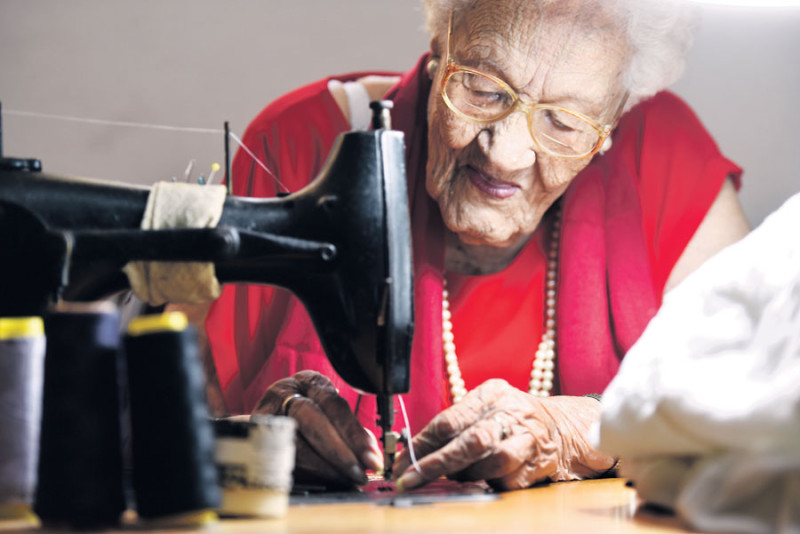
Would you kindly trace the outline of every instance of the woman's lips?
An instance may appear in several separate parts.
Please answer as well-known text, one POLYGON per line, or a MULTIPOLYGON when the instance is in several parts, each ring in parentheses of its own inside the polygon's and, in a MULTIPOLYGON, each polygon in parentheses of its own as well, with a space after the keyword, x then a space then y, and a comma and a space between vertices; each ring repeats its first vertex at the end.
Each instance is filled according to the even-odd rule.
POLYGON ((473 185, 482 192, 487 195, 501 200, 512 196, 519 188, 517 185, 507 182, 498 181, 472 167, 466 167, 465 170, 468 177, 473 185))

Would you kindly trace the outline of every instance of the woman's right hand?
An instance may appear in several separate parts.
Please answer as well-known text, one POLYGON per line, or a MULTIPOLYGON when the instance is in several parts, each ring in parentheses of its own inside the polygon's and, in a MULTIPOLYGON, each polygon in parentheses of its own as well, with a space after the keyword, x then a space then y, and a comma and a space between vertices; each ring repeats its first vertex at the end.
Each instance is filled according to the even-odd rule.
POLYGON ((272 415, 288 415, 297 421, 297 448, 294 480, 300 483, 342 486, 362 485, 367 483, 366 470, 383 471, 382 455, 375 436, 363 427, 351 410, 346 400, 340 396, 330 380, 322 374, 311 371, 301 371, 290 377, 275 382, 267 390, 253 413, 272 415))

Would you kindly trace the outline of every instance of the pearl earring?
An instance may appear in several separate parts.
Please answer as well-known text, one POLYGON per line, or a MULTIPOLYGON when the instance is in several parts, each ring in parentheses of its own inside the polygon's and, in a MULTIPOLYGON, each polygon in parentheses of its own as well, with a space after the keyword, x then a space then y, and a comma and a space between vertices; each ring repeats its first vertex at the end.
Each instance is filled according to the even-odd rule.
POLYGON ((439 67, 440 60, 439 56, 432 56, 428 62, 426 66, 426 70, 428 75, 430 79, 434 78, 439 67))

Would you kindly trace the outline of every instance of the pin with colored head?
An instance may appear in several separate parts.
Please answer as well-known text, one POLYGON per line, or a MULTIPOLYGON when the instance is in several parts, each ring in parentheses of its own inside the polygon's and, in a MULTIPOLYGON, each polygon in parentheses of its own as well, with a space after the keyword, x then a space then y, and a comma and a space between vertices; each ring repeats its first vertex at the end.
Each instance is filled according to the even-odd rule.
POLYGON ((206 181, 206 184, 211 185, 215 176, 216 173, 220 170, 220 166, 217 162, 213 163, 211 167, 211 171, 206 181))

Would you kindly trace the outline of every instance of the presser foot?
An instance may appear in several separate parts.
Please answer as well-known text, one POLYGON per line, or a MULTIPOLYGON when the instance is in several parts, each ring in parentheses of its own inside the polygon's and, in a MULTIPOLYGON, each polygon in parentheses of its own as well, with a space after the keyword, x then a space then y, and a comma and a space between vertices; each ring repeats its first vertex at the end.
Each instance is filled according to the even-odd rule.
POLYGON ((385 431, 382 439, 384 447, 384 470, 383 475, 386 480, 392 480, 393 472, 393 466, 397 451, 397 444, 401 439, 401 435, 394 431, 385 431))

